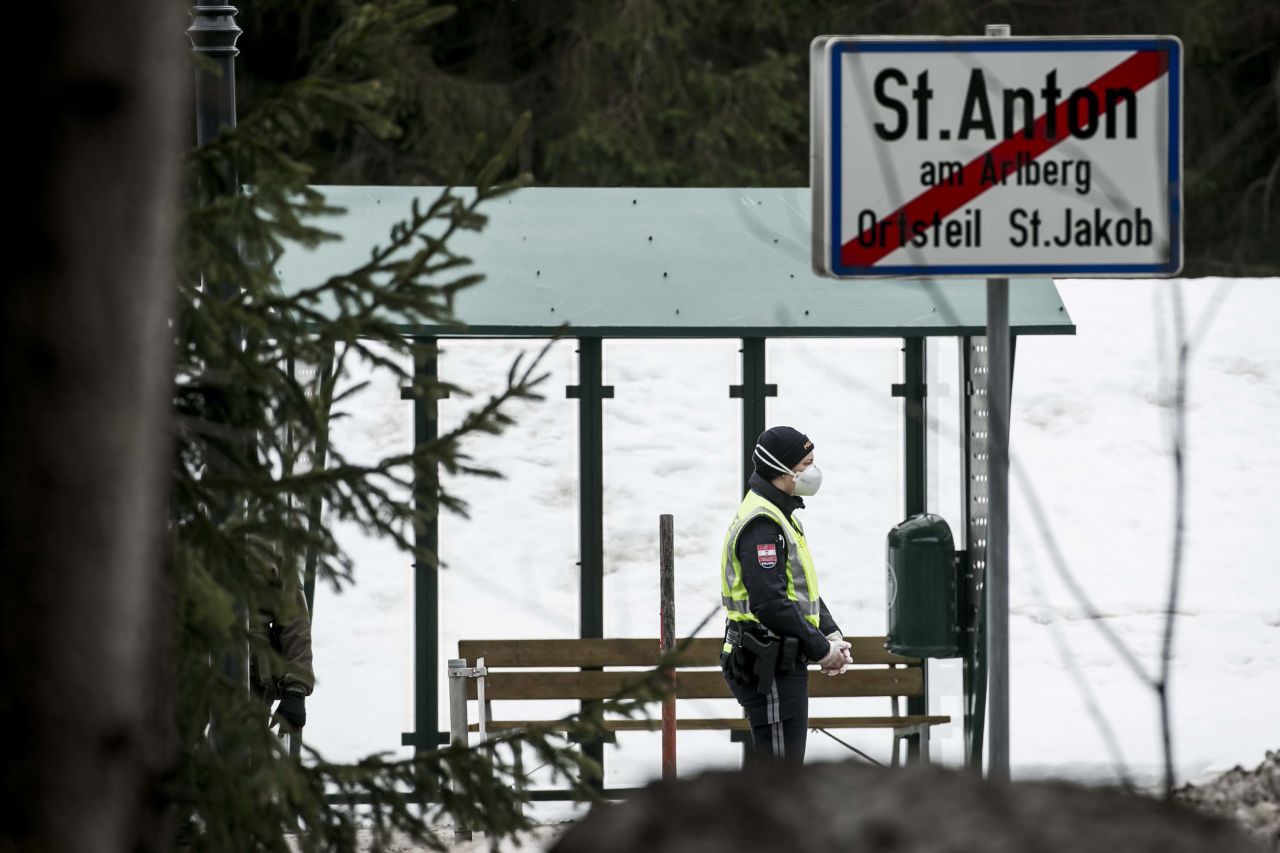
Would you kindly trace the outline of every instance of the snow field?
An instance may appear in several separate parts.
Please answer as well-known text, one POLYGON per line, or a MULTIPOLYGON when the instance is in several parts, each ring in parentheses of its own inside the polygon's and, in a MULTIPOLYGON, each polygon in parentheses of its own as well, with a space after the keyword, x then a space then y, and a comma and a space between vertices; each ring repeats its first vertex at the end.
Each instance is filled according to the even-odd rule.
MULTIPOLYGON (((1170 558, 1173 470, 1169 454, 1171 290, 1182 287, 1188 328, 1197 330, 1188 387, 1189 487, 1185 560, 1172 681, 1177 772, 1190 781, 1235 764, 1255 765, 1280 738, 1273 713, 1280 696, 1280 532, 1267 514, 1280 503, 1280 456, 1270 435, 1280 421, 1280 343, 1268 326, 1280 307, 1280 279, 1058 282, 1078 335, 1019 339, 1013 387, 1011 537, 1012 758, 1014 774, 1111 779, 1116 767, 1078 684, 1084 682, 1103 710, 1130 770, 1141 780, 1153 779, 1161 761, 1155 699, 1102 637, 1055 567, 1055 551, 1147 673, 1157 672, 1170 558), (1041 505, 1053 546, 1038 525, 1033 503, 1041 505)), ((676 516, 677 633, 691 632, 718 603, 718 562, 724 530, 740 497, 740 403, 727 393, 740 379, 737 341, 610 341, 605 343, 605 381, 616 389, 605 405, 605 635, 657 636, 658 514, 676 516)), ((475 436, 464 445, 476 462, 502 471, 505 479, 445 478, 446 487, 470 502, 470 517, 441 519, 440 669, 460 638, 574 637, 578 632, 577 405, 563 390, 576 382, 575 342, 560 341, 546 355, 545 401, 512 407, 518 424, 501 436, 475 436)), ((802 515, 818 563, 824 596, 846 635, 884 632, 884 534, 902 518, 902 402, 888 391, 901 377, 899 340, 772 340, 767 377, 780 391, 769 403, 769 423, 791 423, 813 437, 825 484, 802 515)), ((399 734, 412 729, 412 577, 409 556, 344 526, 340 536, 355 558, 357 584, 338 595, 321 586, 315 606, 315 658, 319 684, 309 708, 308 741, 332 759, 356 759, 375 750, 406 754, 399 734)), ((930 506, 961 536, 956 345, 943 339, 929 342, 930 506)), ((334 426, 334 442, 351 456, 365 459, 410 448, 413 411, 389 377, 378 377, 334 426)), ((500 387, 514 354, 540 349, 536 342, 460 341, 443 344, 441 375, 476 394, 441 402, 442 430, 500 387)), ((606 755, 609 785, 641 784, 659 773, 658 734, 624 733, 606 755)), ((724 732, 680 734, 680 772, 737 764, 739 751, 724 732)), ((960 718, 958 662, 931 664, 931 710, 960 718)), ((887 713, 888 700, 814 701, 810 713, 887 713)), ((963 753, 959 726, 934 730, 934 759, 955 763, 963 753)), ((878 758, 887 757, 890 735, 876 731, 838 734, 878 758)), ((571 703, 506 703, 500 717, 569 712, 571 703)), ((809 738, 811 761, 845 757, 845 748, 814 732, 809 738)), ((733 702, 687 702, 681 713, 735 715, 733 702)), ((718 613, 701 633, 720 633, 718 613)), ((447 729, 442 674, 440 726, 447 729)))

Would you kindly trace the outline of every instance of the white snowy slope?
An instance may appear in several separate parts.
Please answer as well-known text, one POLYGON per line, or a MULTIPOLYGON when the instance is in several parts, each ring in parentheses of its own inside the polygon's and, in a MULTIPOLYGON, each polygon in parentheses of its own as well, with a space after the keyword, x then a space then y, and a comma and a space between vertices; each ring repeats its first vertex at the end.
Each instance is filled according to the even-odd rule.
MULTIPOLYGON (((1280 279, 1178 281, 1059 281, 1077 336, 1020 339, 1014 380, 1012 450, 1019 475, 1012 484, 1011 557, 1012 762, 1015 774, 1113 778, 1118 769, 1080 685, 1093 696, 1130 771, 1144 782, 1155 777, 1162 757, 1154 696, 1101 636, 1094 621, 1062 583, 1045 533, 1110 627, 1150 675, 1157 673, 1172 544, 1173 470, 1169 449, 1173 290, 1181 287, 1189 328, 1198 330, 1191 356, 1186 550, 1172 676, 1176 761, 1183 780, 1240 763, 1251 767, 1280 742, 1275 710, 1280 701, 1280 527, 1280 459, 1272 435, 1280 424, 1280 341, 1271 328, 1280 312, 1280 279), (1043 531, 1032 511, 1032 494, 1049 522, 1043 531)), ((717 562, 724 530, 740 497, 740 405, 727 391, 740 378, 737 342, 618 342, 605 344, 605 380, 616 392, 605 404, 606 636, 657 635, 657 515, 674 513, 677 539, 677 623, 680 634, 692 631, 719 601, 717 562)), ((574 343, 566 340, 548 352, 545 401, 515 407, 518 425, 501 436, 476 437, 465 445, 476 461, 503 471, 505 479, 450 478, 446 486, 471 504, 470 518, 442 519, 441 669, 461 638, 575 637, 578 629, 577 404, 563 389, 577 380, 574 343)), ((769 405, 769 422, 792 424, 812 436, 826 481, 803 515, 821 573, 823 595, 847 635, 884 632, 884 535, 902 517, 901 404, 889 391, 900 378, 900 343, 893 341, 771 341, 768 379, 780 387, 769 405)), ((309 708, 308 741, 333 759, 354 759, 377 750, 403 753, 399 736, 412 728, 412 581, 409 555, 343 527, 342 538, 357 560, 357 584, 340 595, 319 588, 314 613, 318 686, 309 708)), ((956 346, 941 340, 929 345, 930 507, 960 529, 956 346)), ((364 459, 408 448, 412 439, 411 406, 387 377, 347 404, 333 440, 348 454, 364 459)), ((540 345, 514 342, 446 342, 441 375, 477 394, 441 403, 444 429, 502 384, 512 357, 540 345)), ((609 785, 639 784, 660 772, 657 735, 625 734, 606 756, 609 785)), ((680 770, 737 765, 740 751, 724 733, 681 733, 680 770)), ((943 660, 932 665, 933 708, 960 718, 958 666, 943 660)), ((955 763, 962 753, 958 724, 935 734, 935 758, 955 763)), ((887 713, 887 700, 827 700, 812 710, 887 713)), ((891 736, 875 731, 847 734, 851 743, 883 759, 891 736)), ((810 760, 846 757, 845 749, 816 732, 810 736, 810 760)), ((690 714, 735 714, 733 704, 689 703, 690 714)), ((568 711, 543 706, 498 708, 503 715, 568 711)), ((702 633, 720 632, 717 613, 702 633)))

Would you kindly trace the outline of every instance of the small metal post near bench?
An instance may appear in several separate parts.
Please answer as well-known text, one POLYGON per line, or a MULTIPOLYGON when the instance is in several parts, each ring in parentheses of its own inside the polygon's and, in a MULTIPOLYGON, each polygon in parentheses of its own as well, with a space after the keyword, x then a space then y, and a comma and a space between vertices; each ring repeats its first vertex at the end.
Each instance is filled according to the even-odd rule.
MULTIPOLYGON (((454 747, 469 748, 468 692, 466 679, 478 678, 478 695, 480 711, 479 727, 481 742, 487 738, 486 724, 487 719, 484 688, 484 679, 487 672, 483 658, 478 658, 476 667, 468 667, 466 659, 449 659, 448 664, 450 724, 450 746, 454 747)), ((462 825, 455 827, 455 837, 460 840, 469 840, 472 836, 471 831, 462 825)))
POLYGON ((478 678, 477 695, 481 711, 479 721, 479 731, 481 743, 487 739, 488 706, 485 694, 485 677, 487 673, 484 658, 479 657, 475 667, 468 667, 466 659, 449 659, 448 665, 450 708, 450 745, 469 746, 468 731, 469 729, 467 687, 464 679, 478 678))

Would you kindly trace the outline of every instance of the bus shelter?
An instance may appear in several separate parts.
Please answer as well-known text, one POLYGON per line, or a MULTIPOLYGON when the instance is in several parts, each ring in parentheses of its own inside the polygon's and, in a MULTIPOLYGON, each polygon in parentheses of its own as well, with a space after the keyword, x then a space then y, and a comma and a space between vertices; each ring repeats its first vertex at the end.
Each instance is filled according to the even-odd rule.
MULTIPOLYGON (((778 390, 768 380, 768 341, 786 338, 886 338, 901 341, 901 380, 883 391, 901 400, 903 518, 928 510, 926 338, 949 337, 959 341, 960 466, 964 519, 947 519, 956 527, 966 763, 981 768, 986 687, 983 583, 985 570, 987 394, 985 281, 953 279, 837 280, 816 275, 810 266, 811 210, 809 188, 525 188, 482 207, 490 221, 481 232, 456 232, 450 250, 470 257, 485 283, 457 294, 454 314, 465 326, 403 328, 413 341, 416 388, 434 384, 442 339, 571 337, 577 341, 578 382, 565 390, 578 404, 579 504, 579 637, 601 638, 604 630, 603 411, 614 389, 603 381, 602 342, 612 339, 732 339, 740 342, 741 380, 724 391, 741 402, 742 482, 750 476, 755 439, 766 427, 766 400, 778 390)), ((438 474, 432 465, 414 471, 415 501, 431 520, 417 528, 414 570, 414 730, 402 734, 402 745, 424 750, 448 742, 448 732, 439 732, 441 650, 439 646, 439 519, 434 513, 438 474)), ((311 249, 290 248, 280 260, 278 275, 286 291, 323 279, 329 270, 355 268, 418 198, 424 206, 439 195, 439 187, 317 187, 343 213, 324 224, 343 239, 311 249)), ((1074 326, 1051 279, 1020 279, 1010 287, 1009 321, 1014 353, 1020 335, 1074 334, 1074 326)), ((438 399, 403 391, 413 402, 414 442, 427 443, 437 436, 438 399)), ((908 714, 924 713, 926 698, 909 700, 908 714)), ((600 744, 588 747, 600 761, 600 744)))

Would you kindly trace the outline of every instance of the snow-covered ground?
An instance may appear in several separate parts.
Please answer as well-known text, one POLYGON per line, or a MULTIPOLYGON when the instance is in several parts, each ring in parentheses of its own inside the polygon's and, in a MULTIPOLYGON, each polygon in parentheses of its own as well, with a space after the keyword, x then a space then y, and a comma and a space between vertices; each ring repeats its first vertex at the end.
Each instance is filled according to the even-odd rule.
MULTIPOLYGON (((1057 284, 1079 331, 1075 337, 1029 337, 1018 342, 1013 401, 1011 545, 1011 747, 1014 776, 1114 777, 1116 765, 1080 685, 1087 685, 1128 766, 1141 781, 1155 778, 1161 758, 1155 697, 1111 649, 1064 585, 1050 555, 1049 538, 1110 625, 1150 673, 1156 673, 1171 557, 1173 470, 1169 452, 1172 292, 1180 286, 1195 339, 1189 386, 1189 490, 1185 569, 1172 680, 1177 770, 1185 781, 1239 764, 1252 767, 1280 743, 1280 525, 1269 516, 1280 504, 1280 339, 1271 328, 1280 312, 1280 279, 1198 279, 1179 282, 1066 280, 1057 284), (1041 530, 1031 510, 1034 495, 1049 523, 1041 530)), ((606 342, 605 381, 616 389, 605 405, 606 636, 654 636, 657 631, 657 515, 672 512, 676 521, 678 630, 690 632, 718 603, 717 559, 725 527, 739 499, 740 402, 727 395, 740 376, 737 342, 606 342)), ((476 437, 466 445, 476 460, 503 471, 505 480, 457 479, 446 484, 471 504, 470 517, 442 520, 441 658, 454 656, 458 638, 577 636, 577 405, 563 390, 576 381, 574 343, 566 340, 548 352, 545 401, 515 407, 518 425, 500 437, 476 437)), ((820 570, 824 597, 847 635, 884 632, 884 534, 902 518, 901 403, 889 391, 900 378, 900 342, 890 341, 774 341, 769 346, 769 380, 779 385, 768 420, 795 425, 812 436, 826 481, 803 515, 820 570)), ((342 538, 357 559, 357 585, 341 594, 319 588, 314 613, 318 686, 309 708, 308 741, 336 760, 401 749, 400 734, 412 728, 412 582, 409 557, 350 528, 342 538)), ((930 507, 959 528, 957 345, 947 339, 929 343, 930 507)), ((367 457, 405 449, 412 439, 411 406, 385 378, 348 405, 334 439, 348 454, 367 457)), ((500 386, 512 358, 537 346, 512 342, 446 343, 441 375, 483 396, 500 386)), ((633 732, 607 752, 608 785, 637 784, 659 774, 658 735, 633 732)), ((738 763, 739 750, 724 733, 681 733, 680 772, 738 763)), ((958 664, 939 660, 931 668, 933 707, 960 720, 958 664)), ((959 761, 962 735, 955 724, 934 733, 935 759, 959 761)), ((888 700, 824 700, 812 710, 886 713, 888 700)), ((871 755, 886 756, 890 734, 876 731, 848 736, 871 755)), ((845 757, 843 746, 812 733, 810 760, 845 757)), ((442 402, 442 426, 454 425, 475 399, 442 402)), ((704 702, 697 713, 735 714, 735 705, 704 702)), ((718 615, 703 632, 719 633, 718 615)))

